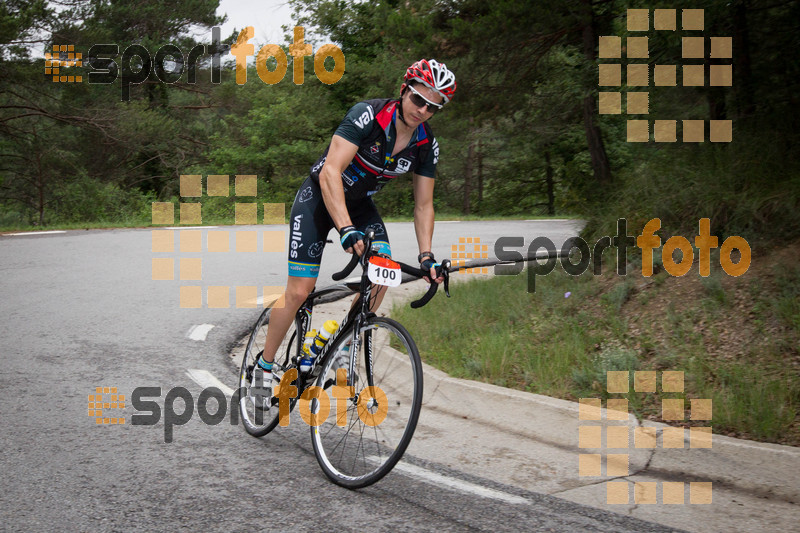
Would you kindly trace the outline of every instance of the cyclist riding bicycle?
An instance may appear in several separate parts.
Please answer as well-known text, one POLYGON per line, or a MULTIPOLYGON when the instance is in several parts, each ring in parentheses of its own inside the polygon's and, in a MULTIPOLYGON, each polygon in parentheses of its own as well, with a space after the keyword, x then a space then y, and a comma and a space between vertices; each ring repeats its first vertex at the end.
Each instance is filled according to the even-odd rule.
MULTIPOLYGON (((376 236, 374 245, 384 254, 391 254, 386 228, 371 198, 389 181, 408 172, 413 172, 414 210, 415 231, 420 253, 418 257, 421 269, 430 273, 426 281, 442 282, 444 277, 436 275, 436 261, 431 250, 434 222, 433 198, 435 169, 439 156, 439 146, 426 121, 451 100, 456 88, 455 77, 442 62, 421 59, 407 69, 398 99, 377 99, 360 102, 351 108, 335 132, 328 147, 298 191, 290 215, 289 273, 283 307, 272 310, 263 352, 253 373, 253 382, 262 381, 267 407, 272 387, 272 363, 279 345, 292 323, 296 312, 314 288, 328 231, 335 227, 339 232, 341 245, 348 253, 361 255, 365 252, 362 240, 366 231, 373 230, 376 236)), ((380 290, 372 311, 378 308, 385 294, 380 290)))

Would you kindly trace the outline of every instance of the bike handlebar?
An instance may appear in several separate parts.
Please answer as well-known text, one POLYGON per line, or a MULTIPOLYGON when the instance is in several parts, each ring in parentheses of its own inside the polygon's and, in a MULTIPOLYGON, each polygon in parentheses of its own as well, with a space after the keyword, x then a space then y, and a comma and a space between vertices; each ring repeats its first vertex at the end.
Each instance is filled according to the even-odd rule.
MULTIPOLYGON (((363 257, 357 255, 354 250, 351 260, 343 270, 332 275, 333 280, 340 281, 346 278, 355 268, 363 257)), ((419 308, 427 304, 431 300, 438 290, 439 283, 432 281, 428 290, 422 298, 411 303, 411 307, 415 309, 419 308)), ((437 276, 444 275, 445 292, 449 298, 449 283, 450 261, 445 259, 436 269, 437 276)), ((400 266, 402 272, 417 278, 431 275, 418 267, 414 267, 398 261, 394 261, 400 266)), ((374 236, 374 232, 369 231, 364 240, 368 250, 364 255, 368 257, 371 252, 370 246, 374 236)), ((362 262, 364 266, 367 264, 362 262)))
MULTIPOLYGON (((415 309, 419 308, 427 304, 434 296, 440 284, 432 281, 427 292, 418 300, 411 303, 410 306, 415 309)), ((449 298, 449 275, 450 261, 446 260, 436 268, 437 277, 443 273, 444 278, 445 292, 449 298)), ((401 271, 416 277, 430 276, 430 273, 419 268, 415 268, 405 264, 398 262, 401 267, 401 271)))
POLYGON ((345 278, 353 271, 355 267, 358 263, 360 258, 354 251, 352 257, 350 261, 346 267, 341 271, 333 274, 332 279, 336 281, 340 281, 345 278))

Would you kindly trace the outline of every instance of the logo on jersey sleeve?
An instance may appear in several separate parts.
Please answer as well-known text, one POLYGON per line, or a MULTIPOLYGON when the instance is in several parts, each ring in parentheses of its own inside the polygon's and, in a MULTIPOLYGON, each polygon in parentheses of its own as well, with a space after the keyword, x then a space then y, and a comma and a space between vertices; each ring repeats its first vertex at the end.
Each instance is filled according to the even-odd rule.
POLYGON ((366 112, 365 110, 358 119, 353 121, 355 125, 362 129, 370 123, 374 118, 373 110, 371 106, 368 106, 366 112))
POLYGON ((327 155, 326 157, 325 155, 316 165, 312 167, 311 172, 311 173, 315 173, 322 169, 326 160, 327 155))
POLYGON ((438 141, 434 139, 433 146, 432 144, 434 158, 433 161, 434 165, 438 163, 439 155, 439 148, 438 141))

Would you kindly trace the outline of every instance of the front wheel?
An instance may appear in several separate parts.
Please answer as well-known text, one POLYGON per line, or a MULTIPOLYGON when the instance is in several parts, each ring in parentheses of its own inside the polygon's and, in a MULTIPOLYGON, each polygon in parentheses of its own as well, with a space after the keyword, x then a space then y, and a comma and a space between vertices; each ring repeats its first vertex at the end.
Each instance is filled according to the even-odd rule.
POLYGON ((402 457, 413 436, 421 408, 423 392, 423 375, 419 352, 411 336, 402 325, 391 319, 373 316, 368 319, 360 334, 361 343, 348 375, 352 375, 352 389, 346 388, 344 380, 335 385, 337 378, 336 368, 344 358, 337 357, 352 338, 352 334, 343 334, 335 346, 331 346, 331 356, 321 363, 323 368, 315 384, 326 392, 310 399, 310 412, 324 420, 314 420, 320 425, 311 427, 312 442, 316 457, 325 474, 337 484, 353 489, 371 485, 387 474, 402 457), (326 415, 326 402, 330 411, 326 415))

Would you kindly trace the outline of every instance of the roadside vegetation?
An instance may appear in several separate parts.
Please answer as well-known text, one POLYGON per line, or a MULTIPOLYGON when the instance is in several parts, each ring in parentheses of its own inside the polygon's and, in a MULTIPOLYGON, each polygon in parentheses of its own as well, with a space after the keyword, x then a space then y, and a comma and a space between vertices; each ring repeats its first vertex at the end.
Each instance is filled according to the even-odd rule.
POLYGON ((800 240, 754 258, 749 271, 738 279, 726 275, 718 266, 707 279, 699 276, 696 262, 689 273, 678 279, 661 270, 651 278, 642 278, 640 264, 632 263, 626 277, 616 275, 613 256, 604 257, 604 274, 571 277, 558 267, 549 275, 537 277, 535 294, 527 294, 527 274, 468 280, 453 287, 451 299, 436 298, 420 311, 398 305, 392 315, 405 324, 415 337, 424 361, 452 375, 569 400, 587 397, 627 397, 631 411, 643 419, 660 420, 662 398, 685 398, 686 425, 709 425, 708 421, 690 421, 690 399, 712 399, 713 418, 710 423, 715 433, 783 444, 800 445, 800 264, 800 240), (657 393, 633 393, 633 371, 684 371, 685 393, 662 393, 660 383, 657 393), (631 391, 627 395, 607 394, 606 371, 630 371, 631 391))

